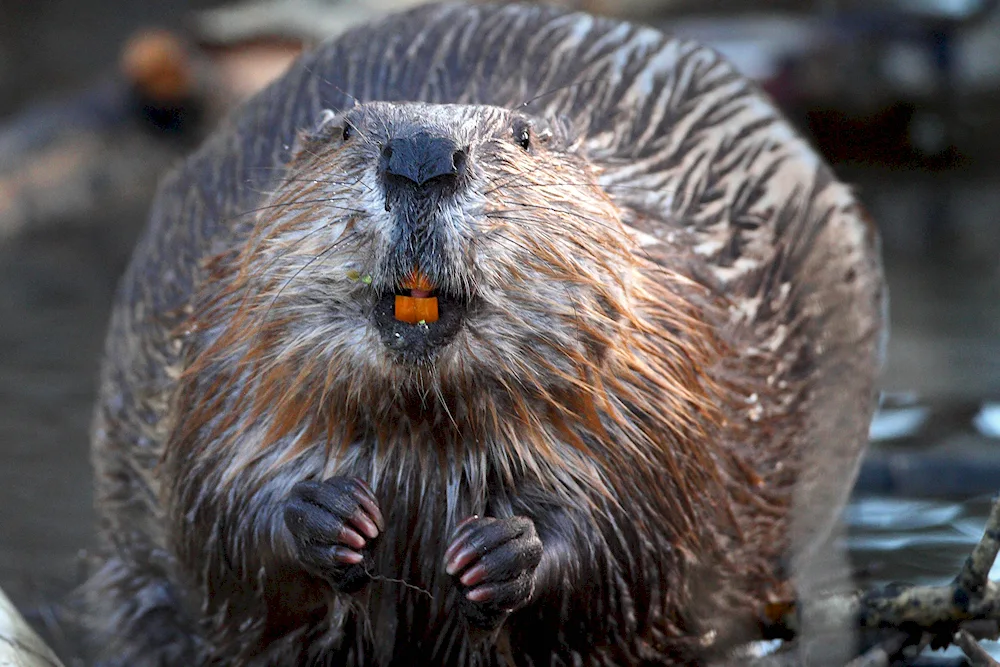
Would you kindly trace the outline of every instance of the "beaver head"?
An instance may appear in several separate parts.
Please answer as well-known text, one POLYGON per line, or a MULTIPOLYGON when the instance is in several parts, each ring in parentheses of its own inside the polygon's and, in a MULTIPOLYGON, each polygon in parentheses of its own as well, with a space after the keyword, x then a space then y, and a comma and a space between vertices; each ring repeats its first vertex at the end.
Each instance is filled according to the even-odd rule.
POLYGON ((286 173, 234 254, 218 267, 199 319, 208 336, 207 347, 189 374, 227 375, 253 408, 227 411, 274 421, 273 436, 296 432, 303 422, 325 423, 327 432, 344 430, 344 424, 395 430, 428 423, 436 439, 447 430, 463 441, 498 440, 517 442, 596 438, 610 420, 630 429, 642 421, 666 419, 665 434, 697 423, 708 405, 701 370, 712 338, 688 297, 696 291, 689 282, 647 258, 620 210, 600 184, 600 171, 582 152, 569 124, 498 107, 372 102, 338 113, 324 112, 315 128, 301 135, 286 173), (403 321, 395 306, 398 297, 437 300, 437 319, 403 321), (588 422, 585 437, 564 422, 588 422))
POLYGON ((630 267, 620 265, 630 250, 616 210, 598 184, 594 168, 570 150, 570 138, 561 126, 497 107, 370 103, 339 114, 325 113, 317 129, 303 139, 286 182, 265 220, 276 264, 267 274, 298 275, 284 291, 285 304, 304 299, 329 306, 309 327, 314 332, 335 325, 339 335, 324 337, 324 347, 344 365, 396 375, 399 381, 445 374, 538 375, 536 355, 560 367, 565 356, 592 356, 628 306, 625 293, 630 267), (439 306, 439 320, 414 324, 396 318, 395 296, 411 294, 406 281, 415 272, 422 274, 439 306), (510 365, 523 357, 526 367, 512 373, 510 365), (568 328, 562 325, 570 317, 579 324, 568 328))

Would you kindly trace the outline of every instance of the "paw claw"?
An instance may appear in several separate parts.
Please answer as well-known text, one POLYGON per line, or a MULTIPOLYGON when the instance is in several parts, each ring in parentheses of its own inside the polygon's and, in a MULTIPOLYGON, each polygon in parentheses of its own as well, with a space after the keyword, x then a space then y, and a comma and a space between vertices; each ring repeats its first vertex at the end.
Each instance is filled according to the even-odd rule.
POLYGON ((363 567, 373 542, 379 535, 382 516, 370 487, 361 480, 341 477, 335 477, 321 482, 303 481, 293 487, 285 505, 285 523, 303 568, 308 571, 327 580, 338 590, 353 592, 363 586, 369 579, 368 569, 363 567))
POLYGON ((334 547, 331 551, 331 557, 335 560, 345 564, 346 565, 356 565, 362 562, 364 558, 363 554, 343 547, 334 547))
POLYGON ((364 549, 366 545, 366 541, 362 535, 345 525, 340 531, 336 540, 356 550, 364 549))
POLYGON ((373 538, 384 528, 384 519, 373 493, 368 485, 359 479, 358 482, 364 485, 361 489, 361 493, 354 494, 365 512, 359 513, 359 518, 375 528, 373 538))
POLYGON ((491 586, 480 586, 470 590, 466 595, 466 597, 470 602, 479 603, 487 602, 495 596, 495 588, 491 586))
POLYGON ((464 540, 474 523, 479 520, 478 515, 474 515, 464 520, 458 524, 453 532, 452 542, 445 554, 445 562, 451 562, 455 557, 456 553, 462 549, 465 544, 464 540))
MULTIPOLYGON (((468 547, 453 554, 446 567, 446 572, 450 575, 454 576, 463 570, 476 560, 479 556, 476 550, 470 547, 468 547)), ((457 546, 462 547, 461 542, 457 546)))
POLYGON ((485 628, 496 628, 511 611, 530 601, 534 586, 534 574, 542 556, 542 544, 536 533, 533 522, 523 516, 506 519, 471 517, 457 526, 451 544, 445 554, 445 571, 456 579, 456 584, 462 589, 467 618, 475 625, 485 628))
POLYGON ((461 577, 460 580, 463 585, 467 587, 472 587, 484 580, 487 575, 486 567, 480 563, 466 571, 461 577))
POLYGON ((371 517, 364 512, 360 510, 352 514, 348 519, 354 529, 365 537, 370 540, 377 538, 380 532, 378 527, 371 517))

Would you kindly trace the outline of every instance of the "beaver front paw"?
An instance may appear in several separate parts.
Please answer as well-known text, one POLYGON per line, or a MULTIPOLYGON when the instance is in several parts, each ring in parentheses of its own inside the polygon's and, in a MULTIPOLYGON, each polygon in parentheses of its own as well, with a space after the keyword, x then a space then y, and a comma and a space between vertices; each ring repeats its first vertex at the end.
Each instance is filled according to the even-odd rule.
POLYGON ((445 568, 448 574, 454 576, 462 593, 462 605, 471 624, 482 629, 493 629, 499 626, 509 613, 528 602, 533 592, 535 571, 541 559, 543 548, 532 520, 525 517, 514 517, 507 519, 483 518, 474 516, 462 522, 456 529, 452 542, 445 555, 445 568))
POLYGON ((285 523, 292 535, 301 563, 311 573, 327 580, 338 590, 345 592, 356 592, 368 582, 370 569, 370 546, 383 528, 383 518, 371 488, 363 481, 357 478, 335 477, 321 482, 311 481, 299 482, 293 487, 284 507, 285 523))

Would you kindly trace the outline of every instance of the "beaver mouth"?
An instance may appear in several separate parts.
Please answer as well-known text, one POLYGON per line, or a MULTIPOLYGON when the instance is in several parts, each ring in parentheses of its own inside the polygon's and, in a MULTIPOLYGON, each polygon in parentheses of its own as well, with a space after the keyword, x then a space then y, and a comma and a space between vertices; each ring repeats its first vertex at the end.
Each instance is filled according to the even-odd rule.
POLYGON ((378 296, 373 313, 373 320, 386 347, 396 353, 406 362, 419 362, 428 360, 441 348, 450 342, 459 331, 466 317, 470 304, 468 300, 441 290, 428 290, 400 287, 393 291, 385 291, 378 296), (420 303, 432 300, 436 302, 435 316, 418 319, 412 322, 413 316, 407 317, 402 312, 405 307, 409 306, 408 314, 428 312, 420 303), (402 300, 418 301, 417 308, 402 300))

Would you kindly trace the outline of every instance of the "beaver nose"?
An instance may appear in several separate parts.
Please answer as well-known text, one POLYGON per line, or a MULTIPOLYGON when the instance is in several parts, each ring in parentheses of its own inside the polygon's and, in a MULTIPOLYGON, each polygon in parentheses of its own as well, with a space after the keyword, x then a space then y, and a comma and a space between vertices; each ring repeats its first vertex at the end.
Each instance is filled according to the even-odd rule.
POLYGON ((442 182, 447 181, 455 181, 466 171, 466 152, 462 150, 450 139, 421 132, 410 136, 394 138, 385 145, 382 151, 381 167, 384 174, 389 180, 406 181, 421 186, 437 179, 442 182))

